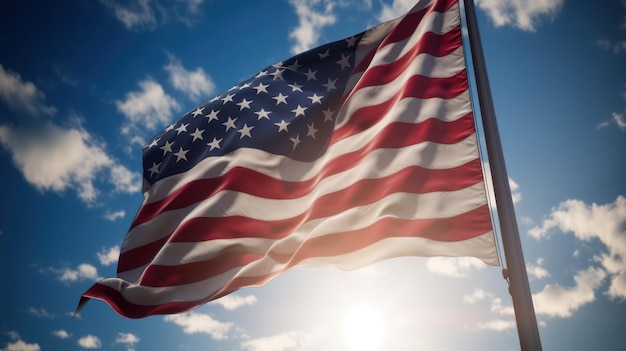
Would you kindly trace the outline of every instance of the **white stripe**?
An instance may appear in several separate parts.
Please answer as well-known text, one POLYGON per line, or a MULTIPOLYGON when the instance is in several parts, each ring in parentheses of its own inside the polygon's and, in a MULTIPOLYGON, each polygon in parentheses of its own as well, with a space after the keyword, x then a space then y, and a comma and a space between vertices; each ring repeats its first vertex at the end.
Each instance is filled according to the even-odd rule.
MULTIPOLYGON (((122 252, 156 241, 172 232, 186 218, 192 218, 198 216, 209 216, 204 209, 213 205, 212 212, 214 216, 229 215, 235 215, 234 211, 245 214, 250 217, 268 220, 289 218, 298 215, 307 209, 315 198, 343 189, 363 178, 380 178, 394 173, 409 166, 416 165, 432 169, 445 169, 460 166, 478 157, 475 153, 476 137, 472 135, 461 142, 449 145, 426 142, 399 149, 378 149, 371 152, 355 167, 321 180, 311 193, 299 198, 291 200, 269 200, 257 198, 243 193, 232 193, 234 198, 240 197, 237 204, 232 203, 235 199, 225 199, 225 192, 218 194, 203 202, 202 207, 191 209, 181 209, 162 213, 150 220, 135 227, 129 231, 122 248, 122 252), (254 201, 254 205, 260 208, 238 206, 246 201, 254 201), (264 213, 268 211, 275 211, 277 207, 283 209, 280 213, 264 213), (378 166, 381 159, 387 162, 384 168, 378 166)), ((250 149, 251 161, 260 161, 264 158, 254 154, 259 151, 250 149)), ((292 171, 297 168, 286 168, 292 171)), ((191 208, 198 206, 194 204, 191 208)))

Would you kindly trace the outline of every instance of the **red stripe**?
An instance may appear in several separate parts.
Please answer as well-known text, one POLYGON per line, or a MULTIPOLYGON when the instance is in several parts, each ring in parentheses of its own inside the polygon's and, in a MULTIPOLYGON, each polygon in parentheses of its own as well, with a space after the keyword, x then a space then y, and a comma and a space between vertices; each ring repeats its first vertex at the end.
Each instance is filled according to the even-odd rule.
POLYGON ((153 259, 167 241, 174 242, 195 242, 224 239, 249 237, 266 238, 276 240, 284 237, 290 234, 305 221, 326 217, 340 213, 347 208, 366 205, 375 202, 392 193, 401 192, 417 194, 439 191, 453 191, 462 189, 482 181, 481 161, 477 159, 464 165, 450 169, 436 170, 427 169, 416 166, 409 167, 387 177, 379 179, 364 179, 343 190, 323 196, 315 200, 308 211, 298 216, 284 220, 272 221, 256 220, 240 216, 218 217, 202 217, 190 219, 179 225, 174 232, 155 242, 121 253, 118 265, 118 273, 138 268, 146 265, 153 259), (371 189, 384 189, 385 191, 371 191, 371 189))
MULTIPOLYGON (((283 254, 271 251, 264 255, 258 255, 257 260, 267 256, 280 263, 292 267, 309 258, 338 256, 362 249, 386 238, 401 237, 419 237, 444 242, 463 241, 491 231, 491 225, 488 205, 476 209, 451 218, 409 220, 390 217, 385 217, 368 227, 356 230, 335 233, 306 240, 294 252, 283 254)), ((152 265, 148 267, 142 276, 141 285, 153 287, 162 287, 195 283, 235 268, 244 266, 253 257, 247 252, 233 251, 209 260, 183 264, 174 266, 152 265)))

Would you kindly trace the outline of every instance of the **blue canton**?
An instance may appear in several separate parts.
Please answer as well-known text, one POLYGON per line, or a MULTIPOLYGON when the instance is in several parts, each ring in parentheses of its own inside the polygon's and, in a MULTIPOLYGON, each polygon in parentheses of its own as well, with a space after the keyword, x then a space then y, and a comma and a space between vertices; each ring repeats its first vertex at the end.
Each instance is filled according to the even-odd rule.
POLYGON ((362 34, 354 37, 324 45, 293 57, 283 62, 266 67, 255 76, 241 83, 203 103, 166 128, 144 147, 144 177, 150 185, 165 177, 187 171, 200 161, 208 157, 220 156, 241 148, 257 148, 273 154, 282 155, 301 161, 313 161, 325 152, 332 134, 336 112, 344 93, 344 88, 354 68, 354 54, 362 34))

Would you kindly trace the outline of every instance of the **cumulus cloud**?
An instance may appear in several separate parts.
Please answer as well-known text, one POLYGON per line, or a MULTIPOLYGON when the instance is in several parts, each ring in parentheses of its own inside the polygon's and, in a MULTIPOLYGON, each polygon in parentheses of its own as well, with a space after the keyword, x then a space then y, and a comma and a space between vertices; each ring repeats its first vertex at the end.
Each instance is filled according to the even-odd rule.
POLYGON ((78 341, 78 345, 83 348, 92 349, 97 349, 101 348, 102 344, 100 340, 97 336, 91 335, 86 335, 88 336, 81 337, 78 341))
POLYGON ((477 0, 476 5, 490 17, 496 27, 507 26, 512 26, 527 31, 534 32, 539 21, 544 18, 552 19, 559 13, 565 0, 477 0))
POLYGON ((527 264, 526 266, 527 272, 529 277, 533 277, 537 279, 541 279, 550 276, 550 274, 546 269, 541 266, 543 263, 543 258, 538 258, 536 262, 536 264, 527 264))
POLYGON ((415 4, 415 0, 394 0, 391 5, 386 4, 382 4, 381 12, 377 15, 377 19, 381 22, 385 22, 399 17, 407 13, 415 4))
POLYGON ((5 348, 0 349, 0 351, 41 351, 40 346, 36 343, 31 344, 23 341, 18 333, 14 331, 10 331, 6 333, 13 341, 6 344, 5 348))
POLYGON ((217 321, 210 316, 202 313, 191 312, 184 314, 170 315, 165 317, 164 320, 178 325, 183 328, 183 332, 187 334, 194 334, 198 333, 209 334, 215 339, 219 340, 226 339, 228 331, 233 327, 233 323, 217 321))
POLYGON ((230 294, 232 295, 227 295, 216 300, 210 302, 210 304, 215 304, 220 305, 224 308, 228 310, 233 310, 246 305, 253 305, 258 301, 254 295, 248 295, 243 297, 241 296, 230 294))
POLYGON ((626 299, 626 198, 620 195, 614 202, 602 205, 594 204, 587 204, 583 201, 572 199, 562 202, 558 207, 554 208, 548 218, 543 221, 541 225, 532 228, 528 234, 537 239, 545 238, 552 229, 558 229, 564 233, 573 234, 576 238, 585 242, 596 241, 604 245, 605 249, 597 254, 595 258, 609 275, 610 283, 608 295, 613 298, 626 299))
POLYGON ((291 52, 295 54, 305 51, 312 48, 318 44, 319 34, 322 28, 334 24, 337 20, 333 10, 335 5, 333 2, 324 0, 290 0, 290 4, 294 7, 299 20, 299 25, 289 33, 289 38, 296 42, 291 48, 291 52))
POLYGON ((60 281, 69 282, 74 282, 84 280, 93 280, 95 281, 101 279, 98 274, 97 268, 90 264, 84 263, 78 265, 76 269, 66 268, 58 270, 54 270, 58 275, 60 281))
POLYGON ((22 80, 21 76, 17 73, 6 70, 0 63, 0 99, 4 101, 13 112, 25 112, 32 115, 40 115, 38 114, 52 115, 56 113, 56 108, 44 104, 45 96, 32 82, 22 80))
POLYGON ((61 339, 66 339, 70 337, 72 335, 67 332, 68 331, 62 330, 55 330, 54 332, 53 330, 53 335, 54 335, 61 339))
POLYGON ((216 87, 210 76, 207 75, 201 67, 199 67, 192 71, 187 70, 176 57, 170 55, 170 62, 165 66, 165 70, 169 73, 169 78, 170 82, 174 88, 184 93, 192 100, 197 100, 214 92, 216 87))
POLYGON ((108 211, 104 214, 104 218, 110 221, 115 221, 118 219, 124 218, 125 216, 125 212, 124 210, 120 210, 114 212, 108 211))
POLYGON ((289 332, 266 337, 259 338, 246 341, 241 344, 242 349, 249 351, 278 351, 302 349, 306 348, 309 338, 304 334, 293 332, 289 332))
POLYGON ((121 131, 123 135, 129 138, 132 143, 143 145, 144 143, 145 132, 150 132, 165 125, 170 122, 175 112, 181 110, 177 100, 166 94, 162 86, 151 78, 146 78, 138 83, 140 90, 127 93, 124 100, 117 100, 115 103, 119 112, 125 116, 125 121, 122 127, 121 131))
POLYGON ((134 346, 140 341, 139 337, 131 333, 123 333, 119 332, 115 340, 116 345, 117 344, 121 344, 126 345, 129 351, 134 350, 134 346))
POLYGON ((482 269, 486 267, 485 263, 484 263, 478 259, 471 257, 432 257, 427 260, 427 267, 431 272, 456 278, 460 277, 464 277, 468 275, 468 273, 475 269, 482 269))
POLYGON ((158 1, 152 0, 139 0, 135 1, 113 0, 101 0, 102 5, 112 13, 127 29, 136 30, 152 30, 165 23, 174 20, 190 24, 199 12, 200 7, 204 0, 162 0, 158 1))
POLYGON ((121 165, 117 164, 115 160, 106 153, 105 145, 97 140, 80 126, 66 129, 50 123, 36 128, 15 128, 0 124, 0 143, 6 149, 11 152, 14 165, 21 171, 26 180, 40 191, 50 190, 60 193, 67 189, 74 189, 82 201, 88 204, 94 204, 98 196, 99 192, 95 184, 96 178, 100 175, 109 173, 107 179, 114 187, 117 192, 133 193, 139 191, 141 187, 140 176, 121 165))
POLYGON ((118 245, 108 248, 103 248, 103 250, 96 254, 100 262, 103 266, 108 266, 112 264, 117 263, 120 253, 120 248, 118 245))
POLYGON ((582 306, 595 300, 595 292, 606 276, 606 272, 600 268, 590 267, 588 269, 577 273, 574 278, 576 285, 568 288, 557 284, 553 285, 549 284, 545 286, 543 290, 537 294, 533 294, 533 301, 536 313, 556 317, 568 317, 582 306))

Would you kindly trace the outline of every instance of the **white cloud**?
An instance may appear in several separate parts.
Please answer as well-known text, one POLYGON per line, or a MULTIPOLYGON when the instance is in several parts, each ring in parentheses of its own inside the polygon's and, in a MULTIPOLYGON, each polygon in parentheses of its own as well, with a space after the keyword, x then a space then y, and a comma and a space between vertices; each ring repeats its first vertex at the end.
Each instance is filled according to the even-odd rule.
POLYGON ((51 115, 57 113, 55 108, 44 104, 45 95, 31 82, 22 80, 21 76, 17 73, 5 70, 0 63, 0 97, 13 111, 20 112, 25 112, 34 115, 40 114, 51 115))
POLYGON ((334 24, 337 20, 335 14, 333 13, 334 3, 330 1, 316 0, 290 0, 290 4, 294 7, 299 20, 299 24, 289 35, 290 39, 295 40, 295 44, 291 47, 291 52, 295 54, 308 50, 318 44, 319 34, 323 27, 334 24))
POLYGON ((78 345, 82 347, 83 348, 93 349, 97 349, 101 348, 102 344, 100 340, 97 336, 91 335, 86 335, 88 336, 81 337, 78 341, 78 345))
POLYGON ((41 191, 51 190, 59 193, 69 188, 75 190, 82 201, 88 204, 94 204, 99 193, 94 183, 99 174, 108 170, 111 178, 107 180, 114 185, 116 191, 131 193, 139 191, 141 186, 139 174, 131 172, 123 166, 115 164, 115 160, 106 153, 104 144, 98 141, 80 126, 67 129, 49 123, 37 128, 26 128, 18 129, 0 124, 0 144, 12 153, 14 165, 21 171, 27 181, 41 191), (123 179, 116 178, 121 174, 123 179))
POLYGON ((542 291, 533 295, 533 300, 536 313, 556 317, 568 317, 582 306, 595 300, 595 295, 594 290, 598 288, 606 276, 606 272, 600 268, 590 267, 586 270, 578 272, 574 278, 576 286, 568 288, 557 284, 553 285, 547 284, 542 291))
POLYGON ((219 340, 227 338, 228 331, 233 327, 233 323, 226 323, 218 321, 206 314, 191 312, 185 314, 169 315, 164 318, 165 321, 172 322, 182 327, 184 333, 189 334, 203 333, 211 335, 215 339, 219 340))
POLYGON ((415 4, 415 0, 394 0, 391 5, 382 4, 382 9, 379 15, 377 15, 377 19, 381 22, 385 22, 399 17, 407 13, 415 4))
POLYGON ((140 341, 139 337, 131 333, 123 333, 119 332, 117 336, 115 342, 117 344, 122 344, 126 345, 129 351, 134 350, 134 346, 140 341))
POLYGON ((123 1, 124 0, 100 0, 104 7, 113 12, 114 17, 121 22, 126 28, 135 30, 139 29, 152 30, 165 23, 173 19, 189 24, 191 23, 191 19, 200 12, 200 6, 205 0, 159 0, 161 1, 149 0, 123 1))
POLYGON ((39 318, 54 318, 54 315, 51 314, 44 309, 43 308, 39 309, 32 307, 30 307, 27 312, 39 318))
POLYGON ((305 349, 309 339, 304 334, 293 332, 289 333, 284 333, 272 336, 259 338, 246 341, 241 343, 241 347, 245 350, 250 351, 277 351, 305 349))
POLYGON ((536 265, 531 264, 527 264, 526 266, 527 272, 529 277, 533 277, 539 279, 545 278, 550 276, 550 273, 544 268, 540 266, 544 263, 542 258, 538 258, 536 262, 536 265))
POLYGON ((0 350, 3 351, 39 351, 41 350, 40 346, 36 343, 31 344, 27 343, 22 340, 15 340, 17 341, 7 343, 6 347, 0 350))
POLYGON ((76 269, 66 268, 60 270, 56 270, 59 276, 59 281, 74 282, 85 279, 92 280, 99 280, 100 278, 97 271, 97 268, 90 264, 84 263, 78 265, 76 269))
POLYGON ((174 114, 180 107, 176 100, 166 94, 161 85, 151 78, 148 78, 139 82, 140 90, 127 93, 125 99, 116 101, 117 108, 126 118, 121 130, 122 134, 129 138, 130 141, 141 145, 144 143, 143 137, 145 132, 153 131, 159 127, 163 127, 170 122, 174 114))
POLYGON ((120 247, 116 245, 107 249, 108 248, 103 248, 102 252, 97 253, 98 258, 100 262, 103 266, 108 266, 112 264, 117 263, 120 253, 120 247))
POLYGON ((610 126, 611 124, 615 124, 620 130, 625 131, 626 129, 626 119, 625 119, 623 114, 613 113, 612 112, 612 117, 610 120, 606 121, 603 122, 598 125, 597 128, 598 129, 610 126))
POLYGON ((108 211, 105 213, 104 218, 110 221, 115 221, 118 219, 124 218, 125 216, 125 212, 124 210, 121 210, 113 212, 108 211))
POLYGON ((232 295, 227 295, 216 300, 210 302, 210 304, 216 304, 221 306, 228 310, 232 310, 236 309, 245 305, 253 305, 258 301, 254 295, 249 295, 244 297, 236 295, 230 294, 232 295))
POLYGON ((484 263, 478 259, 471 257, 432 257, 427 260, 427 267, 431 272, 452 277, 464 277, 468 275, 468 273, 475 269, 482 269, 486 267, 484 263))
POLYGON ((508 320, 497 319, 487 322, 479 323, 478 328, 482 330, 489 330, 502 331, 514 329, 516 327, 516 323, 515 320, 508 320))
POLYGON ((477 0, 476 5, 481 9, 487 13, 497 27, 509 25, 527 31, 535 31, 540 19, 547 17, 551 19, 555 17, 561 10, 564 0, 477 0))
POLYGON ((63 330, 55 330, 54 332, 53 330, 53 335, 54 335, 61 339, 66 339, 70 337, 71 336, 67 331, 63 330))
POLYGON ((200 66, 193 71, 190 71, 183 67, 180 61, 173 56, 170 56, 170 62, 165 66, 165 70, 169 73, 170 82, 174 88, 186 94, 191 100, 196 100, 202 97, 206 98, 209 94, 213 93, 216 87, 212 80, 204 71, 200 66))
POLYGON ((610 276, 611 282, 608 293, 610 297, 626 299, 626 198, 620 195, 613 203, 603 205, 593 204, 589 205, 579 200, 567 200, 554 209, 548 218, 540 225, 529 230, 529 234, 536 239, 540 239, 548 235, 549 231, 556 228, 565 233, 572 233, 577 239, 587 242, 597 240, 605 246, 605 250, 597 255, 596 259, 603 267, 610 276))

